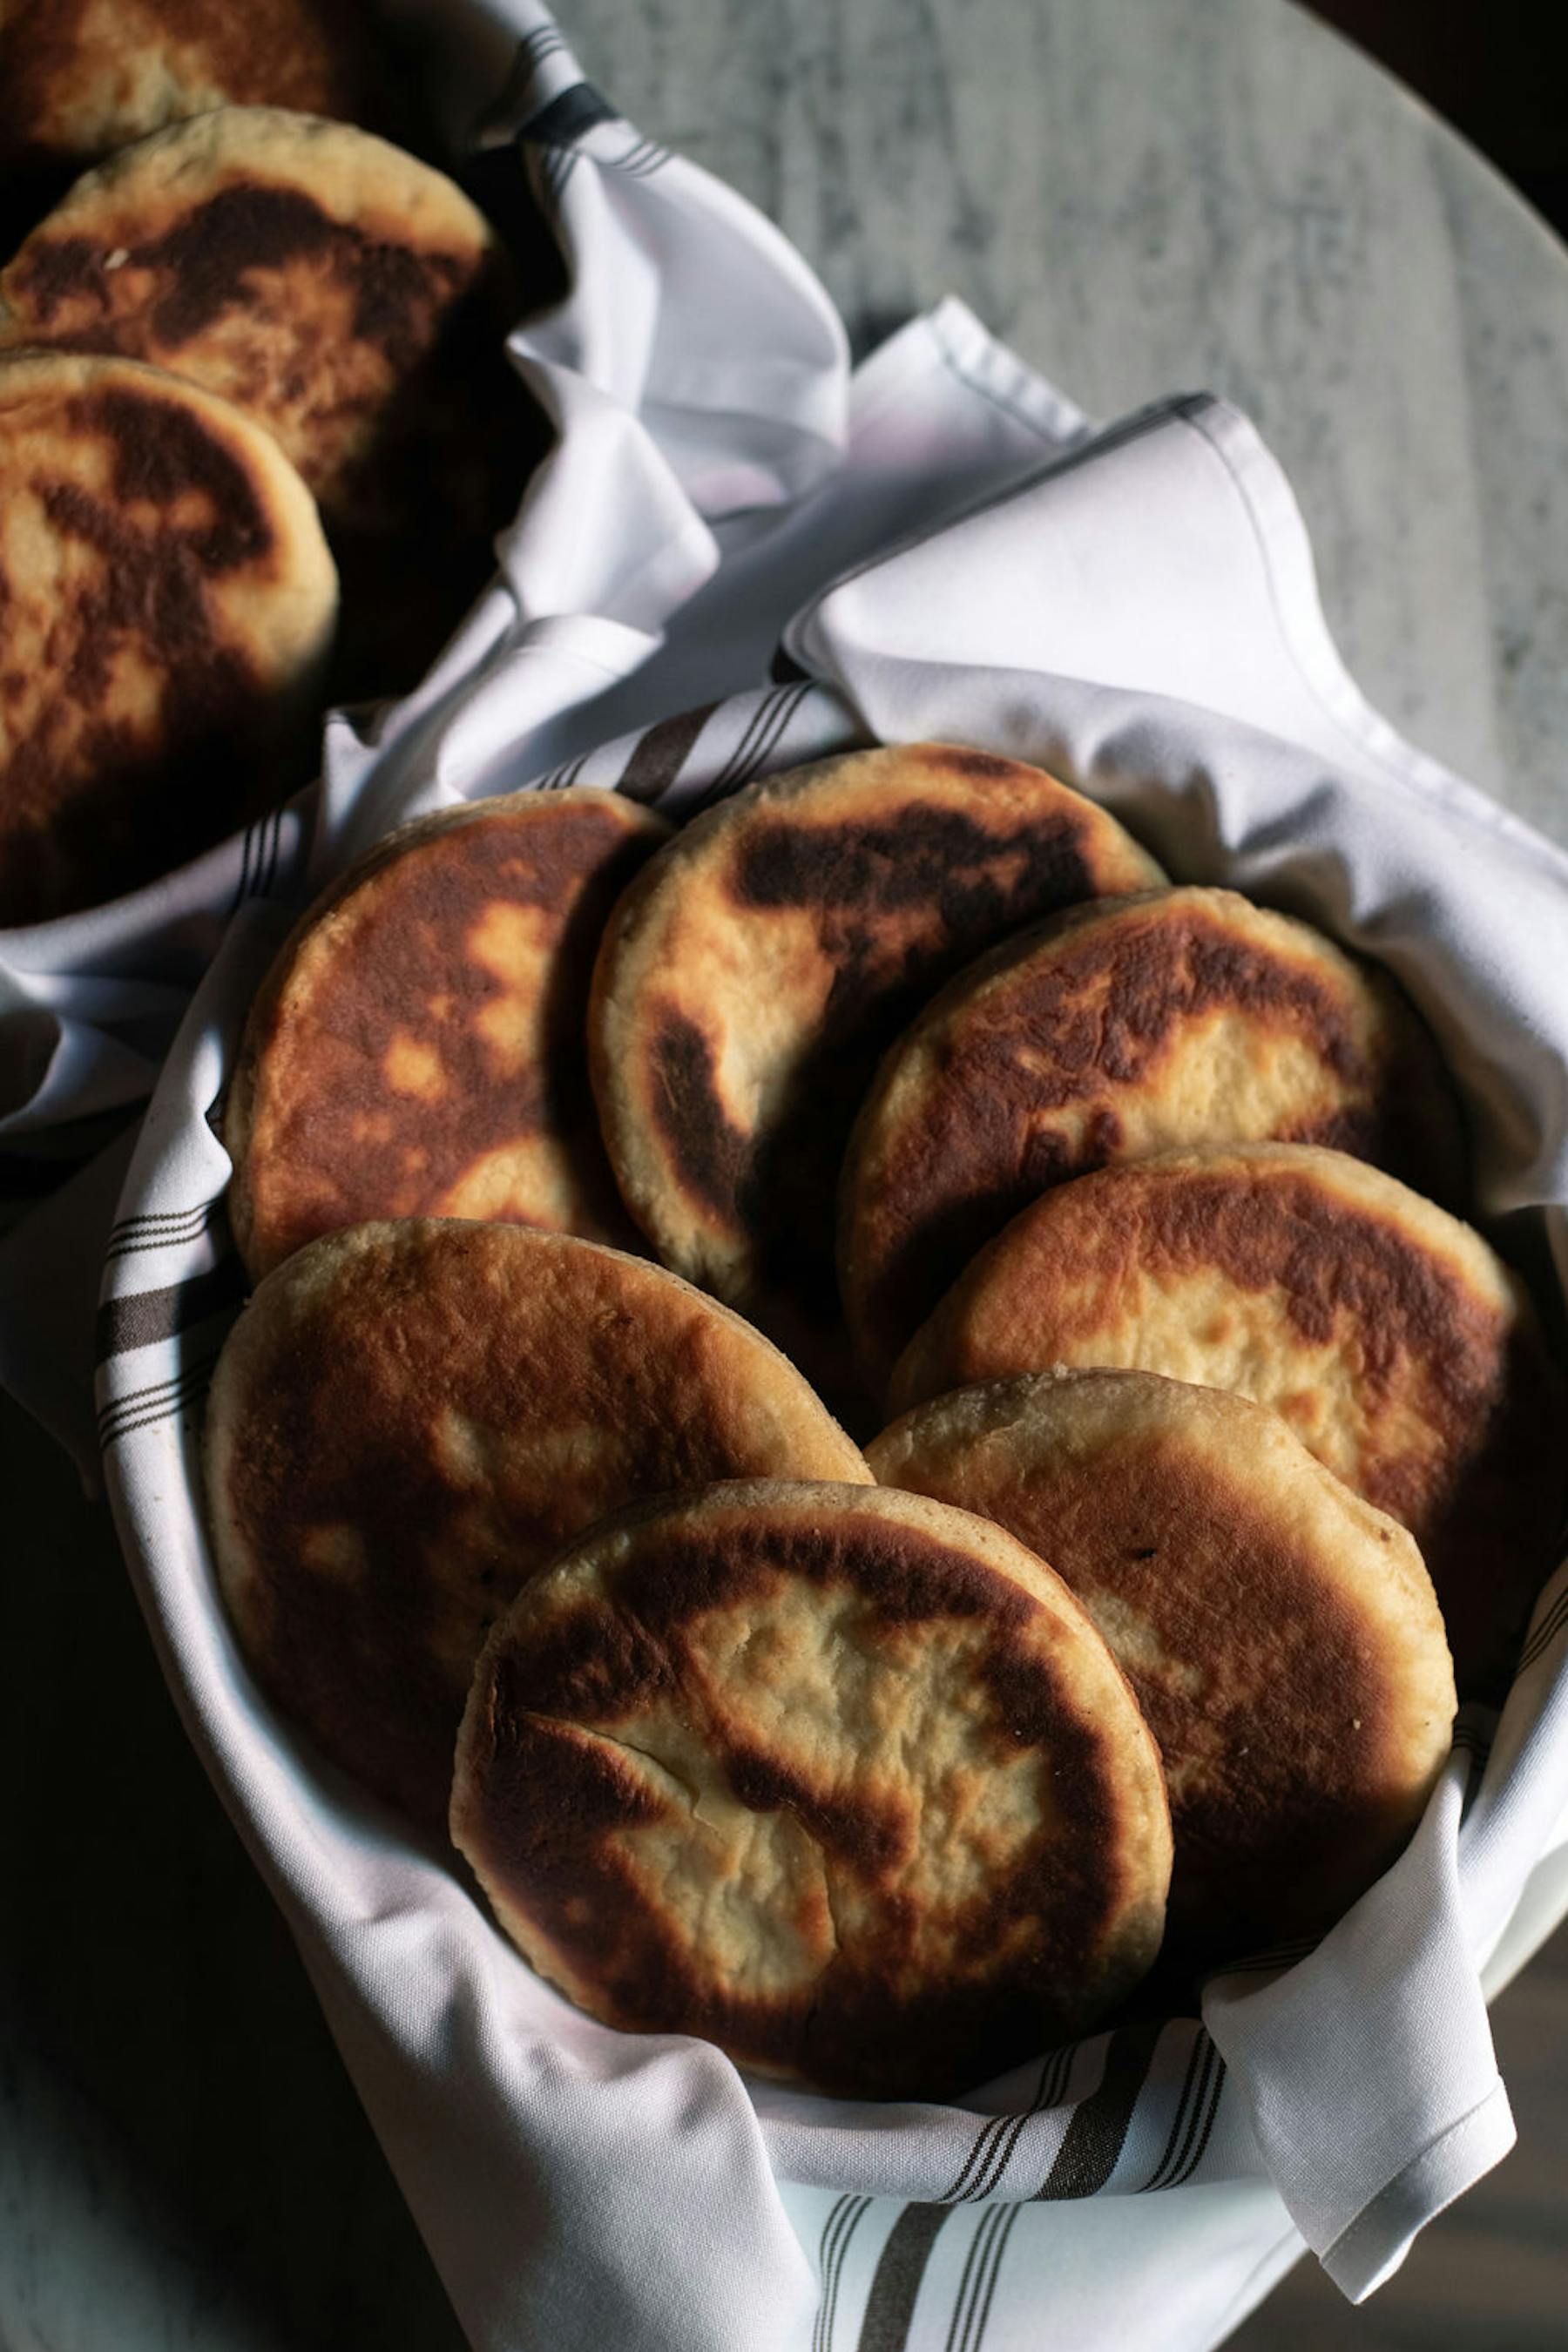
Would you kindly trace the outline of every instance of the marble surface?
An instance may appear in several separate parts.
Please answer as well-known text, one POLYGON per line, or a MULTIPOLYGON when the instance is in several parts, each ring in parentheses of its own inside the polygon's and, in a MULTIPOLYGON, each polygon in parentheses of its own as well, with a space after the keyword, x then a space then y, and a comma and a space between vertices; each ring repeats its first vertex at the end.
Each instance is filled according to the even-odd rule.
POLYGON ((1109 418, 1162 393, 1207 388, 1246 407, 1284 463, 1306 509, 1331 625, 1360 683, 1398 727, 1544 827, 1568 839, 1563 748, 1568 741, 1568 257, 1549 230, 1457 136, 1354 49, 1285 0, 574 0, 563 22, 587 69, 641 127, 727 179, 777 220, 823 277, 862 350, 913 310, 952 290, 1091 414, 1109 418))
MULTIPOLYGON (((1286 463, 1308 510, 1332 625, 1363 687, 1416 740, 1567 840, 1568 650, 1568 256, 1475 156, 1354 52, 1282 0, 574 0, 563 18, 588 68, 645 130, 711 167, 765 207, 824 275, 863 350, 913 310, 952 289, 1080 402, 1107 416, 1163 391, 1208 386, 1246 405, 1286 463)), ((258 2352, 331 2346, 447 2352, 459 2336, 334 2053, 291 1946, 184 1741, 126 1583, 107 1518, 12 1407, 0 1399, 0 1479, 8 1536, 0 1573, 0 1752, 9 1797, 0 1824, 0 2345, 8 2352, 258 2352)), ((1452 2314, 1469 2312, 1468 2341, 1517 2348, 1560 2342, 1568 2270, 1560 2251, 1568 2148, 1568 1942, 1561 1937, 1496 2012, 1505 2067, 1519 2078, 1522 2150, 1427 2234, 1399 2281, 1356 2315, 1304 2267, 1240 2339, 1257 2347, 1448 2344, 1452 2314), (1501 2266, 1528 2284, 1516 2321, 1486 2287, 1501 2266)))

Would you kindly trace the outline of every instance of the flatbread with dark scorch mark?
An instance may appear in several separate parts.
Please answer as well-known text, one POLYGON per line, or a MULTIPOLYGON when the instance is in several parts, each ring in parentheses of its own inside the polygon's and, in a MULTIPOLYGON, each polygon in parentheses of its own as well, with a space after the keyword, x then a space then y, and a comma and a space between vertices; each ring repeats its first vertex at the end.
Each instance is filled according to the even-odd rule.
POLYGON ((478 1668, 458 1748, 451 1826, 504 1927, 532 1964, 597 2017, 623 2029, 701 2033, 757 2071, 862 2096, 931 2097, 970 2089, 1092 2024, 1146 1972, 1160 1942, 1172 1849, 1158 1754, 1124 1680, 1087 1616, 1052 1572, 995 1526, 914 1495, 834 1485, 760 1482, 665 1499, 595 1529, 525 1592, 495 1631, 478 1668))
POLYGON ((633 1248, 638 1243, 603 1153, 586 1072, 584 1030, 590 974, 606 917, 621 891, 670 830, 665 820, 618 793, 582 787, 560 793, 521 792, 417 821, 392 836, 311 909, 280 952, 253 1007, 227 1100, 223 1136, 236 1165, 228 1200, 237 1243, 254 1279, 316 1235, 371 1218, 423 1215, 511 1221, 633 1248))
POLYGON ((272 437, 225 402, 152 369, 121 361, 40 353, 0 356, 0 925, 36 923, 119 895, 193 856, 309 778, 315 709, 336 611, 338 584, 311 499, 272 437))
POLYGON ((225 1344, 209 1402, 205 1454, 210 1519, 223 1596, 258 1681, 337 1764, 429 1826, 445 1822, 454 1740, 475 1657, 492 1622, 526 1580, 595 1520, 647 1495, 757 1475, 868 1481, 861 1455, 780 1352, 737 1317, 656 1265, 584 1241, 507 1224, 419 1219, 358 1225, 307 1244, 262 1283, 225 1344))
POLYGON ((1259 1145, 1164 1155, 1099 1171, 1044 1194, 980 1254, 910 1346, 892 1379, 893 1411, 969 1383, 1060 1365, 1131 1367, 1239 1393, 1273 1408, 1321 1462, 1415 1536, 1443 1608, 1462 1695, 1491 1693, 1510 1666, 1530 1606, 1557 1559, 1568 1473, 1562 1440, 1564 1395, 1522 1286, 1476 1232, 1390 1177, 1341 1152, 1306 1146, 1259 1145))
POLYGON ((1209 1963, 1329 1927, 1391 1863, 1406 1840, 1449 1750, 1456 1687, 1438 1605, 1414 1540, 1314 1461, 1276 1414, 1234 1395, 1132 1371, 1083 1371, 1016 1378, 959 1390, 914 1410, 873 1442, 868 1458, 879 1480, 987 1516, 1049 1562, 1088 1611, 1130 1678, 1162 1754, 1172 1805, 1175 1853, 1171 1895, 1172 1938, 1184 1959, 1209 1963))
POLYGON ((613 917, 595 976, 591 1020, 594 1082, 609 1154, 628 1206, 665 1261, 760 1321, 834 1398, 855 1393, 832 1268, 834 1199, 845 1139, 878 1058, 936 987, 984 948, 1040 916, 1084 899, 1149 887, 1161 872, 1106 811, 1037 769, 962 747, 921 744, 858 752, 764 780, 700 816, 650 864, 613 917))
POLYGON ((884 1383, 901 1348, 984 1244, 1041 1192, 1100 1166, 1179 1147, 1279 1139, 1331 1145, 1388 1167, 1445 1198, 1460 1191, 1462 1158, 1457 1108, 1431 1039, 1395 986, 1307 925, 1219 888, 1184 887, 1073 911, 998 949, 952 982, 887 1056, 858 1121, 843 1174, 839 1271, 847 1310, 868 1377, 884 1383))
POLYGON ((37 173, 51 166, 75 172, 180 120, 227 104, 274 106, 385 128, 387 74, 374 23, 352 0, 5 0, 0 10, 0 173, 37 173))
POLYGON ((518 312, 518 296, 489 225, 451 180, 383 140, 348 125, 267 107, 226 107, 180 123, 121 152, 78 182, 0 273, 0 341, 140 358, 225 395, 275 436, 319 501, 344 583, 345 628, 332 689, 342 695, 392 691, 413 683, 493 571, 492 536, 511 516, 545 440, 541 416, 505 361, 503 341, 518 312))

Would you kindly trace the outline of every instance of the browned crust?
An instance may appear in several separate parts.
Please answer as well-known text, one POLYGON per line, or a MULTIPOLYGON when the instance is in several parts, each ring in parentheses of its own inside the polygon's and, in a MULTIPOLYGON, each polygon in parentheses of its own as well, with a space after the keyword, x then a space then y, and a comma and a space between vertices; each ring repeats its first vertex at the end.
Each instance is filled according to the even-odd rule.
POLYGON ((5 68, 0 80, 0 162, 9 173, 86 163, 159 130, 170 121, 219 104, 269 105, 384 127, 389 98, 384 63, 363 11, 342 0, 251 0, 241 9, 224 0, 115 0, 113 43, 100 41, 108 12, 89 0, 6 0, 0 33, 5 68))
MULTIPOLYGON (((894 1410, 956 1386, 1061 1364, 1089 1364, 1107 1333, 1146 1371, 1175 1370, 1152 1338, 1126 1328, 1123 1302, 1138 1281, 1177 1283, 1197 1270, 1224 1279, 1239 1296, 1276 1300, 1302 1344, 1301 1385, 1311 1384, 1315 1358, 1331 1348, 1336 1379, 1349 1379, 1368 1427, 1349 1483, 1415 1535, 1441 1600, 1463 1691, 1487 1689, 1509 1666, 1531 1601, 1553 1563, 1563 1514, 1563 1391, 1523 1288, 1475 1233, 1389 1177, 1327 1150, 1277 1146, 1167 1156, 1082 1177, 1026 1208, 976 1259, 907 1349, 891 1383, 894 1410)), ((1200 1336, 1188 1332, 1183 1370, 1197 1362, 1200 1336)))
POLYGON ((1219 1115, 1247 1123, 1210 1134, 1214 1114, 1205 1104, 1184 1115, 1190 1130, 1166 1136, 1168 1146, 1276 1138, 1334 1147, 1442 1189, 1457 1187, 1459 1154, 1456 1108, 1429 1038, 1388 981, 1355 965, 1307 925, 1258 908, 1230 891, 1183 887, 1074 910, 1002 946, 954 980, 885 1059, 849 1141, 840 1194, 840 1280, 858 1351, 879 1387, 905 1344, 982 1245, 1041 1192, 1148 1147, 1131 1139, 1122 1120, 1142 1092, 1160 1086, 1186 1045, 1217 1015, 1244 1017, 1263 1049, 1282 1039, 1306 1049, 1321 1072, 1316 1107, 1305 1112, 1299 1092, 1281 1090, 1268 1117, 1227 1104, 1219 1115))
POLYGON ((1134 1372, 1088 1370, 989 1382, 915 1409, 875 1442, 868 1455, 878 1476, 991 1517, 1050 1562, 1090 1612, 1126 1670, 1170 1776, 1175 1858, 1171 1899, 1172 1935, 1186 1955, 1206 1963, 1329 1927, 1390 1864, 1405 1842, 1448 1752, 1455 1685, 1436 1599, 1413 1539, 1317 1465, 1274 1414, 1240 1398, 1134 1372))
MULTIPOLYGON (((953 1512, 923 1524, 910 1500, 822 1486, 769 1486, 645 1507, 584 1546, 600 1558, 621 1529, 635 1537, 590 1584, 564 1560, 493 1635, 477 1674, 461 1738, 452 1830, 528 1955, 603 2019, 635 2031, 689 2031, 719 2042, 743 2064, 858 2095, 933 2095, 986 2080, 1088 2016, 1145 1968, 1158 1938, 1164 1846, 1139 1893, 1123 1874, 1150 1873, 1148 1858, 1128 1852, 1129 1819, 1158 1789, 1152 1748, 1131 1706, 1089 1714, 1041 1631, 1041 1593, 999 1567, 953 1512), (893 1754, 886 1781, 847 1790, 774 1757, 727 1707, 701 1629, 713 1612, 734 1609, 764 1625, 789 1586, 803 1584, 855 1622, 857 1643, 910 1644, 982 1626, 973 1689, 976 1739, 1040 1756, 1041 1822, 980 1895, 958 1906, 942 1930, 967 1963, 939 1979, 921 1961, 923 1918, 905 1891, 922 1838, 919 1764, 893 1754), (828 1893, 795 1888, 808 1904, 825 1898, 839 1927, 826 1966, 788 1997, 749 1996, 658 1907, 624 1858, 626 1834, 656 1825, 681 1830, 689 1795, 616 1738, 671 1697, 691 1720, 729 1796, 757 1814, 787 1813, 821 1857, 828 1893)), ((1051 1578, 1058 1608, 1072 1608, 1051 1578)))
POLYGON ((1093 894, 1145 887, 1160 871, 1102 809, 1037 769, 958 746, 917 744, 850 755, 763 781, 700 816, 649 866, 616 911, 600 957, 590 1018, 595 1088, 613 1165, 630 1209, 663 1258, 742 1306, 809 1362, 845 1357, 831 1252, 832 1204, 845 1139, 879 1055, 931 991, 991 942, 1043 913, 1093 894), (718 1073, 726 1053, 766 1025, 763 1115, 752 1118, 725 1099, 718 1073))
POLYGON ((272 429, 334 520, 345 520, 364 499, 363 472, 378 441, 405 440, 397 414, 428 398, 444 354, 459 362, 475 339, 464 320, 476 304, 496 342, 505 329, 495 307, 496 245, 485 221, 457 187, 424 163, 352 127, 259 107, 226 110, 174 126, 83 178, 0 273, 8 340, 142 360, 205 383, 272 429))
POLYGON ((0 358, 0 471, 11 508, 37 514, 39 528, 21 549, 43 571, 0 579, 0 923, 36 923, 131 888, 191 856, 305 780, 315 700, 336 604, 333 571, 307 493, 273 444, 229 405, 142 366, 23 352, 0 358), (126 665, 150 686, 151 706, 122 688, 126 665))
POLYGON ((549 444, 548 426, 505 358, 504 339, 523 304, 511 270, 484 218, 454 184, 422 162, 353 126, 267 107, 226 107, 196 116, 120 152, 76 184, 0 274, 0 340, 134 357, 174 372, 227 398, 273 434, 321 503, 344 585, 345 619, 331 686, 335 699, 405 691, 428 666, 494 572, 493 540, 514 518, 527 481, 549 444))
POLYGON ((226 1116, 226 1139, 237 1165, 228 1200, 236 1241, 254 1279, 317 1234, 374 1217, 443 1214, 458 1181, 489 1154, 537 1139, 561 1156, 574 1180, 567 1225, 553 1197, 529 1195, 520 1176, 509 1194, 504 1218, 632 1247, 637 1237, 621 1206, 597 1131, 586 1072, 584 1034, 589 978, 605 919, 623 887, 670 830, 665 820, 615 793, 581 789, 564 793, 521 793, 441 814, 402 832, 331 888, 289 936, 269 972, 247 1021, 226 1116), (483 956, 485 926, 520 911, 530 919, 527 971, 509 973, 483 956), (543 1055, 524 1067, 486 1025, 499 1006, 512 1023, 537 1018, 543 1026, 543 1055), (425 1057, 430 1077, 416 1095, 398 1091, 387 1064, 392 1053, 425 1057))
POLYGON ((247 283, 256 273, 306 264, 342 283, 353 298, 352 331, 401 373, 417 362, 432 338, 427 315, 445 310, 476 272, 482 251, 447 252, 396 245, 353 219, 339 218, 303 188, 234 177, 186 209, 160 236, 115 248, 107 238, 52 234, 45 223, 5 271, 5 294, 33 341, 62 348, 169 361, 253 299, 247 283), (113 277, 126 269, 160 272, 165 290, 141 313, 116 313, 113 277))
POLYGON ((225 1598, 258 1680, 345 1769, 426 1822, 444 1820, 453 1739, 474 1654, 494 1617, 530 1575, 582 1528, 641 1494, 761 1474, 867 1478, 858 1452, 778 1352, 736 1317, 654 1265, 590 1244, 516 1226, 414 1220, 361 1226, 308 1244, 261 1285, 227 1341, 215 1380, 207 1427, 207 1489, 225 1598))

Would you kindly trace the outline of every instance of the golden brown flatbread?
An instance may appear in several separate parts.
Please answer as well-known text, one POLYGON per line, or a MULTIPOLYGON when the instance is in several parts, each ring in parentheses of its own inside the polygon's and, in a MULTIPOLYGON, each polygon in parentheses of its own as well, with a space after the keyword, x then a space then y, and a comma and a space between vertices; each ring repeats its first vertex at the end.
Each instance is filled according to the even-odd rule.
POLYGON ((725 1478, 795 1475, 851 1482, 868 1478, 860 1455, 789 1364, 752 1328, 660 1268, 610 1249, 514 1225, 416 1220, 358 1225, 306 1245, 260 1285, 226 1344, 212 1388, 205 1440, 209 1512, 222 1591, 259 1683, 344 1769, 428 1825, 445 1822, 455 1734, 476 1654, 489 1625, 527 1579, 594 1520, 641 1496, 725 1478))
POLYGON ((0 275, 5 339, 140 358, 226 396, 268 427, 323 506, 340 511, 380 439, 386 413, 418 368, 438 349, 451 317, 494 265, 494 238, 482 216, 452 181, 384 141, 348 125, 268 108, 225 108, 189 120, 127 149, 79 180, 0 275))
POLYGON ((1128 1370, 1027 1376, 961 1390, 916 1409, 873 1443, 868 1458, 879 1480, 990 1517, 1051 1564, 1088 1611, 1128 1675, 1164 1760, 1176 1845, 1169 1908, 1174 1956, 1213 1962, 1326 1928, 1384 1872, 1404 1845, 1447 1757, 1455 1703, 1454 1675, 1434 1591, 1410 1535, 1323 1470, 1274 1413, 1237 1397, 1128 1370))
POLYGON ((595 1530, 522 1594, 486 1645, 463 1723, 451 1826, 507 1932, 536 1968, 601 2020, 630 2030, 701 2033, 756 2071, 866 2096, 936 2096, 974 2086, 1094 2021, 1145 1973, 1161 1941, 1170 1830, 1155 1747, 1106 1647, 1059 1580, 997 1528, 917 1496, 864 1487, 763 1482, 657 1502, 595 1530))
POLYGON ((116 896, 195 855, 310 776, 314 714, 337 606, 336 577, 310 495, 271 437, 226 403, 156 371, 124 362, 48 353, 0 356, 0 925, 31 924, 116 896))
POLYGON ((386 107, 385 71, 368 12, 341 0, 0 0, 0 173, 86 165, 181 120, 226 104, 268 105, 378 125, 386 107))
POLYGON ((1047 1193, 1011 1223, 964 1274, 902 1358, 892 1382, 893 1411, 971 1382, 1057 1366, 1126 1366, 1235 1391, 1274 1408, 1320 1461, 1415 1536, 1443 1607, 1462 1693, 1488 1689, 1510 1665, 1530 1605, 1557 1558, 1565 1488, 1563 1392, 1522 1287, 1478 1234, 1390 1177, 1342 1153, 1306 1147, 1263 1146, 1163 1156, 1096 1173, 1047 1193))
POLYGON ((493 570, 492 537, 511 516, 543 441, 537 412, 507 366, 502 346, 518 302, 493 232, 469 199, 447 177, 386 142, 349 125, 271 108, 226 107, 179 123, 121 152, 78 182, 0 273, 0 341, 141 358, 226 396, 274 435, 320 502, 344 581, 345 638, 332 686, 349 697, 412 685, 493 570))
POLYGON ((393 835, 308 914, 279 954, 252 1010, 228 1097, 223 1132, 236 1169, 228 1197, 235 1240, 254 1279, 316 1235, 369 1219, 426 1215, 515 1222, 635 1249, 638 1244, 602 1150, 586 1070, 584 1034, 589 979, 606 916, 623 888, 671 830, 665 820, 618 793, 583 787, 557 793, 522 792, 419 820, 393 835))
POLYGON ((879 1055, 933 990, 982 949, 1019 926, 1075 900, 1146 887, 1160 871, 1105 811, 1037 769, 956 746, 921 744, 847 754, 757 782, 696 819, 649 866, 613 917, 595 977, 591 1021, 594 1081, 610 1158, 628 1205, 664 1261, 758 1319, 835 1396, 851 1382, 831 1263, 833 1204, 844 1140, 879 1055))
POLYGON ((1459 1140, 1456 1109, 1430 1039, 1397 990, 1310 928, 1223 889, 1185 887, 1074 911, 999 949, 953 982, 889 1054, 858 1121, 845 1168, 840 1207, 840 1279, 849 1319, 869 1376, 884 1383, 899 1352, 981 1246, 1042 1191, 1102 1165, 1181 1147, 1279 1139, 1329 1144, 1388 1166, 1439 1192, 1457 1189, 1459 1140))

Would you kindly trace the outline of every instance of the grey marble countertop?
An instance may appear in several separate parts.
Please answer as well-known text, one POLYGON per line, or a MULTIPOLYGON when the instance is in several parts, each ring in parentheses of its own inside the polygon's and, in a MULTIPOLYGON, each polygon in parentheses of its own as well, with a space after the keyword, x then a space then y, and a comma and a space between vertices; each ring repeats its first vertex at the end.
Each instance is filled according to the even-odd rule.
POLYGON ((574 0, 563 21, 586 69, 636 122, 742 191, 781 225, 824 278, 860 349, 949 290, 1091 414, 1108 419, 1160 394, 1205 388, 1235 400, 1258 422, 1293 479, 1312 532, 1330 621, 1358 681, 1397 727, 1544 827, 1568 838, 1568 253, 1489 165, 1398 84, 1288 0, 784 0, 765 9, 739 0, 574 0))
MULTIPOLYGON (((768 210, 821 272, 863 351, 914 310, 952 290, 1092 413, 1109 416, 1161 392, 1208 387, 1245 405, 1287 465, 1308 513, 1332 627, 1363 687, 1402 730, 1568 841, 1568 254, 1473 153, 1359 55, 1282 0, 574 0, 563 19, 588 70, 642 128, 714 170, 768 210)), ((0 2346, 7 2352, 273 2352, 273 2347, 455 2347, 458 2330, 350 2090, 289 1942, 182 1738, 100 1508, 82 1503, 64 1462, 0 1399, 5 1806, 0 1811, 0 2346)), ((1524 2062, 1529 2148, 1435 2227, 1388 2294, 1356 2315, 1304 2270, 1254 2325, 1250 2343, 1436 2344, 1479 2244, 1537 2265, 1544 2309, 1568 2294, 1568 2269, 1527 2248, 1561 2229, 1568 2078, 1568 1967, 1559 1956, 1503 1999, 1499 2041, 1524 2062)), ((1490 2352, 1561 2339, 1486 2304, 1490 2352)))

